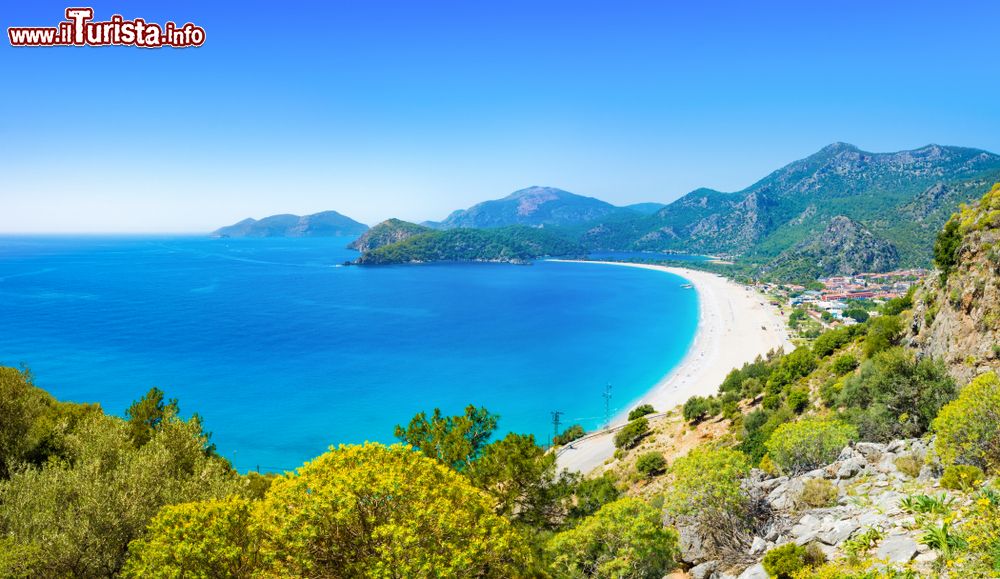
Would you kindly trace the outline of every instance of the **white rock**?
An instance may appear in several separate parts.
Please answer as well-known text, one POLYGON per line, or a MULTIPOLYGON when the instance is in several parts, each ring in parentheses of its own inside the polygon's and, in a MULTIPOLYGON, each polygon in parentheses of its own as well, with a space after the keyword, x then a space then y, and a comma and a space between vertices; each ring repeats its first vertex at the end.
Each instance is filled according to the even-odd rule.
POLYGON ((905 563, 913 559, 917 552, 918 543, 910 537, 906 535, 892 535, 884 539, 880 544, 876 552, 876 558, 885 559, 892 563, 905 563))
POLYGON ((738 577, 738 579, 769 579, 769 574, 765 571, 763 566, 760 562, 743 571, 738 577))
POLYGON ((819 540, 826 545, 837 545, 848 539, 854 532, 860 528, 859 524, 856 520, 850 519, 846 519, 835 523, 832 528, 819 535, 819 540))

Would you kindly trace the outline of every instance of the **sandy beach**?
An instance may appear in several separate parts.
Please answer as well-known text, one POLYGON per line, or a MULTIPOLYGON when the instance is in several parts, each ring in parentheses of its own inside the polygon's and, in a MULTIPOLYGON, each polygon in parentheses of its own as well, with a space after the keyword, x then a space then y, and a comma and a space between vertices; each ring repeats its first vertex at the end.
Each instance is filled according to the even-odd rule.
MULTIPOLYGON (((641 398, 627 407, 649 403, 659 412, 670 410, 695 395, 708 396, 716 393, 721 383, 730 370, 778 348, 790 349, 786 326, 776 308, 770 305, 766 297, 749 287, 740 285, 721 276, 703 271, 654 265, 613 262, 584 262, 597 266, 608 265, 640 268, 671 273, 683 277, 691 283, 698 294, 699 308, 699 323, 695 338, 683 361, 641 398)), ((611 430, 589 436, 560 451, 559 466, 570 470, 588 472, 613 455, 612 432, 626 422, 627 408, 613 419, 611 430)))

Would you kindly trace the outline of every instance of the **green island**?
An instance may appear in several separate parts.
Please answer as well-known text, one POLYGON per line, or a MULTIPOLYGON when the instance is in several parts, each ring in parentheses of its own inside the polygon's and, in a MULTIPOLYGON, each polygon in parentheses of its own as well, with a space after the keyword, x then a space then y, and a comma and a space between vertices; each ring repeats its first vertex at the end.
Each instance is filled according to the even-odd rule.
POLYGON ((584 255, 583 248, 560 232, 527 226, 507 226, 491 229, 458 228, 439 231, 429 231, 405 237, 400 241, 380 246, 365 252, 356 260, 356 264, 365 265, 434 262, 494 262, 523 264, 542 257, 570 257, 584 255))

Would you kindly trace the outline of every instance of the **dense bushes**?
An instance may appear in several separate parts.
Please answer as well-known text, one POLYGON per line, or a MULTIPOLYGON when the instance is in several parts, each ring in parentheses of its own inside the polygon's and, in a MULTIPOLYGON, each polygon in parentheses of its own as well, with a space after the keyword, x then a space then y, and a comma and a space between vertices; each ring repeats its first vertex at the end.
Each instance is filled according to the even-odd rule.
POLYGON ((684 403, 682 410, 683 417, 686 421, 693 422, 701 421, 709 415, 713 409, 713 404, 711 400, 700 396, 693 396, 684 403))
POLYGON ((691 450, 689 454, 676 460, 669 470, 673 478, 671 490, 666 494, 664 505, 669 515, 687 526, 693 526, 703 539, 703 547, 712 551, 735 553, 744 551, 755 527, 760 521, 755 521, 753 507, 755 503, 742 485, 742 481, 749 474, 750 466, 745 454, 731 449, 700 446, 691 450))
POLYGON ((857 430, 852 426, 839 421, 809 417, 796 422, 783 424, 775 430, 766 444, 768 455, 784 472, 795 474, 815 469, 835 460, 844 446, 857 438, 857 430))
POLYGON ((276 575, 306 575, 389 576, 440 575, 473 576, 483 574, 502 575, 523 567, 528 556, 524 543, 506 520, 492 513, 491 500, 464 480, 459 474, 400 445, 389 447, 373 444, 335 449, 304 465, 297 473, 275 481, 263 502, 260 522, 267 536, 265 562, 276 575))
POLYGON ((864 362, 857 374, 847 377, 836 403, 845 408, 845 417, 857 426, 862 439, 883 442, 887 442, 893 439, 918 437, 925 433, 941 408, 955 396, 955 385, 943 364, 929 359, 915 360, 912 354, 900 348, 891 348, 864 362))
POLYGON ((763 569, 774 579, 791 579, 799 576, 799 572, 824 563, 826 558, 819 549, 812 545, 808 547, 801 546, 794 543, 788 543, 770 550, 766 553, 762 561, 763 569))
POLYGON ((614 439, 615 446, 620 449, 630 449, 636 446, 640 440, 646 436, 649 432, 649 426, 648 421, 645 417, 641 417, 630 422, 617 432, 614 439))
POLYGON ((858 361, 852 354, 844 354, 837 357, 834 361, 832 367, 833 371, 839 376, 846 374, 858 367, 858 361))
POLYGON ((655 413, 654 407, 650 404, 644 404, 637 407, 630 411, 627 417, 629 421, 634 420, 640 417, 655 413))
POLYGON ((897 345, 902 335, 903 325, 898 316, 880 316, 871 320, 867 323, 867 327, 864 345, 864 351, 865 357, 870 358, 876 354, 897 345))
POLYGON ((552 439, 552 444, 556 446, 566 445, 584 436, 585 432, 581 425, 576 424, 571 426, 552 439))
POLYGON ((674 531, 663 527, 659 510, 641 500, 633 498, 623 498, 606 505, 576 527, 557 534, 550 540, 547 549, 553 561, 551 567, 556 576, 575 577, 626 577, 642 579, 657 579, 664 576, 672 567, 677 551, 677 536, 674 531))
POLYGON ((636 462, 636 470, 644 476, 651 477, 661 473, 666 469, 666 460, 661 452, 652 451, 644 454, 639 457, 636 462))
POLYGON ((825 332, 816 339, 813 344, 813 353, 823 359, 852 341, 859 331, 860 326, 855 325, 836 329, 825 332))
POLYGON ((942 283, 946 282, 948 276, 958 261, 958 251, 961 245, 963 237, 961 232, 958 216, 953 216, 945 225, 943 229, 936 238, 933 250, 935 264, 941 272, 941 279, 942 283))
MULTIPOLYGON (((30 568, 32 576, 111 576, 119 573, 126 559, 129 542, 142 537, 149 522, 162 506, 189 501, 220 498, 240 492, 243 484, 226 463, 206 452, 206 440, 196 419, 183 421, 171 415, 160 421, 150 439, 140 447, 135 446, 126 423, 119 419, 94 413, 65 436, 68 460, 48 462, 44 467, 31 466, 17 472, 0 486, 0 534, 13 538, 17 547, 31 553, 31 559, 19 563, 30 568)), ((0 576, 10 575, 9 570, 0 569, 0 576)))
POLYGON ((933 423, 933 429, 937 433, 936 450, 946 464, 968 464, 977 466, 989 472, 1000 472, 1000 380, 994 372, 979 376, 962 389, 960 396, 943 408, 933 423))
POLYGON ((951 490, 972 491, 985 481, 985 473, 978 467, 971 465, 952 465, 945 468, 940 481, 941 487, 951 490))
POLYGON ((250 577, 260 565, 261 534, 252 521, 253 503, 243 498, 232 497, 227 499, 182 504, 164 507, 150 524, 147 537, 133 542, 130 547, 131 556, 123 572, 123 576, 139 578, 157 576, 206 577, 250 577))

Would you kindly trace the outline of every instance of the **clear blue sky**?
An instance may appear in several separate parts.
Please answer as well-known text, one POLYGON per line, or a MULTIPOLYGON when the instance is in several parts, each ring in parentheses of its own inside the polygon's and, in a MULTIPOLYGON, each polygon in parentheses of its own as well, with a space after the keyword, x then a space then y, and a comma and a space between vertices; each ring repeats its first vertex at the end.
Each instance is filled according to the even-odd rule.
MULTIPOLYGON (((846 141, 875 152, 915 148, 933 142, 1000 151, 1000 2, 774 2, 494 1, 201 2, 90 2, 100 20, 116 12, 154 22, 194 22, 206 28, 207 44, 196 49, 78 48, 11 48, 4 37, 0 51, 0 232, 97 231, 199 232, 249 216, 334 209, 370 224, 391 216, 413 220, 440 219, 453 210, 530 185, 550 185, 617 203, 671 200, 696 187, 739 190, 784 164, 834 141, 846 141)), ((6 2, 0 13, 1 26, 50 25, 61 19, 66 2, 6 2)))

